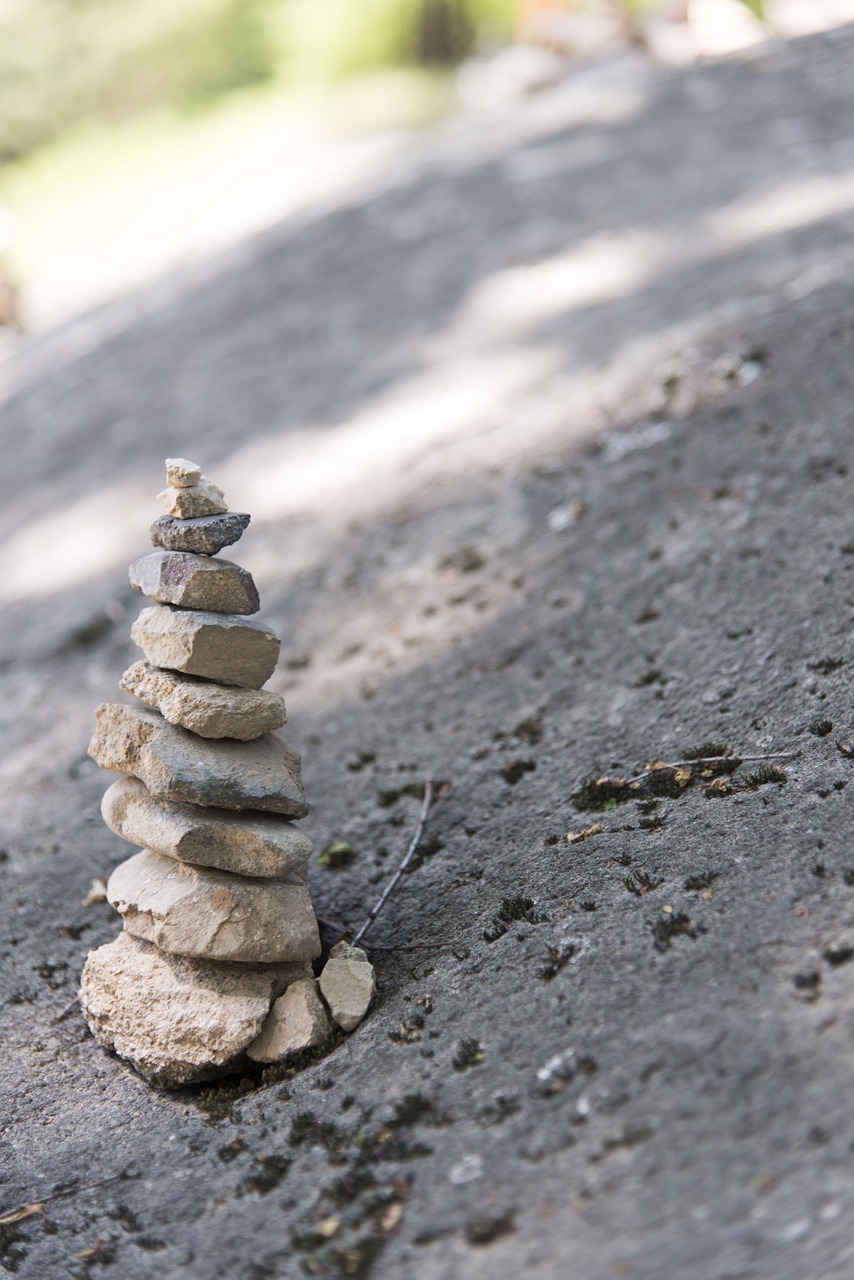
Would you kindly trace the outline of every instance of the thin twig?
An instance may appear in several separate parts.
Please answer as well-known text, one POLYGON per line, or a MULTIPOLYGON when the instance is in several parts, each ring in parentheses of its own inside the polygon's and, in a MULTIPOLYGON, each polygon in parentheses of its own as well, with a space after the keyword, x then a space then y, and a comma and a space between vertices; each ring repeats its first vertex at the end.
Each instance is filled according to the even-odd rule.
POLYGON ((353 946, 358 945, 375 921, 380 912, 396 887, 410 862, 422 837, 432 801, 433 789, 432 779, 428 778, 424 785, 424 795, 417 825, 414 834, 400 865, 367 918, 353 939, 353 946))
POLYGON ((33 1205, 40 1205, 81 1192, 92 1190, 116 1181, 121 1181, 138 1175, 131 1174, 126 1170, 117 1174, 86 1184, 76 1184, 59 1189, 37 1200, 0 1212, 0 1226, 13 1222, 17 1216, 31 1209, 33 1205))
POLYGON ((76 994, 72 1000, 53 1018, 54 1024, 63 1021, 72 1011, 79 1002, 79 994, 76 994))
POLYGON ((626 780, 625 785, 632 785, 647 778, 656 772, 686 768, 692 768, 699 765, 729 763, 737 767, 744 763, 794 758, 800 753, 796 752, 782 752, 760 755, 740 755, 736 754, 701 757, 690 760, 671 762, 658 762, 634 777, 626 780))
POLYGON ((402 951, 426 949, 436 949, 451 948, 459 944, 449 941, 443 941, 439 942, 414 944, 371 944, 371 951, 402 951))

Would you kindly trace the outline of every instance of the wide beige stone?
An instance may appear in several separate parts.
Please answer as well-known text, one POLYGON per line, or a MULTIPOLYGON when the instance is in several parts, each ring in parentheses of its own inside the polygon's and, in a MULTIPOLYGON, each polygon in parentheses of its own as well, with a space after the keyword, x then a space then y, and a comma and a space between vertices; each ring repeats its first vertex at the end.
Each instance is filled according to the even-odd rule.
POLYGON ((162 952, 145 942, 125 933, 89 954, 82 974, 80 997, 83 1014, 96 1040, 130 1062, 149 1082, 165 1088, 198 1082, 235 1070, 244 1059, 245 1046, 256 1039, 274 999, 291 983, 305 976, 306 965, 256 966, 197 961, 162 952))
POLYGON ((165 463, 166 467, 167 484, 172 487, 192 487, 198 485, 202 476, 201 468, 196 464, 184 458, 167 458, 165 463))
POLYGON ((134 777, 122 777, 110 786, 102 799, 101 810, 105 822, 112 831, 129 842, 182 862, 212 867, 244 876, 264 877, 295 876, 305 880, 312 847, 310 840, 294 825, 280 816, 248 812, 237 814, 222 810, 179 804, 152 797, 143 784, 134 777))
POLYGON ((225 686, 154 667, 144 661, 137 661, 121 676, 120 687, 157 710, 171 723, 206 738, 232 738, 245 741, 259 737, 280 727, 286 720, 285 704, 281 696, 269 691, 237 686, 225 686))
POLYGON ((330 1022, 324 1005, 318 993, 317 984, 313 979, 304 979, 293 984, 274 1003, 258 1036, 247 1048, 247 1055, 257 1062, 272 1063, 283 1061, 295 1053, 321 1043, 329 1032, 330 1022))
POLYGON ((144 849, 118 866, 107 881, 107 898, 123 917, 126 931, 166 951, 189 957, 247 963, 278 963, 310 960, 320 953, 319 931, 305 883, 254 879, 182 863, 144 849))
POLYGON ((213 740, 200 738, 184 729, 170 725, 157 713, 121 704, 103 704, 96 709, 96 729, 89 746, 89 754, 102 768, 140 778, 152 795, 177 802, 229 809, 255 809, 296 817, 305 816, 309 807, 302 787, 300 755, 278 734, 268 734, 245 744, 228 739, 213 740))
POLYGON ((320 990, 336 1023, 345 1031, 352 1031, 364 1017, 370 1004, 375 987, 375 977, 373 966, 368 962, 366 953, 360 948, 341 942, 332 948, 329 959, 323 969, 319 980, 320 990))
POLYGON ((187 611, 161 605, 144 608, 131 628, 131 637, 152 665, 202 677, 224 683, 260 688, 272 674, 278 660, 280 641, 272 629, 260 623, 229 615, 202 611, 187 611))
POLYGON ((257 612, 260 606, 259 596, 251 575, 240 566, 227 560, 187 552, 163 550, 151 553, 133 562, 129 568, 130 585, 160 604, 171 604, 187 609, 229 614, 247 615, 257 612))
POLYGON ((228 510, 222 490, 202 475, 197 484, 188 487, 170 486, 156 496, 163 505, 168 514, 182 518, 192 518, 223 513, 228 510))

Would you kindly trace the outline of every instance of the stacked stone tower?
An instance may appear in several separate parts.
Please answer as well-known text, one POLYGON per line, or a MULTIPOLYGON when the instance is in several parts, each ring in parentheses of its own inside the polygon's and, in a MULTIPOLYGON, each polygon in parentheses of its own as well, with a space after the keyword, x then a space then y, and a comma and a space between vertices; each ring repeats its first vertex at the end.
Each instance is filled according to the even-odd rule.
MULTIPOLYGON (((83 1013, 97 1040, 130 1061, 149 1080, 164 1087, 194 1082, 242 1068, 247 1060, 274 1062, 324 1039, 331 1025, 309 962, 320 954, 319 931, 306 884, 311 842, 292 822, 307 813, 299 755, 276 730, 286 721, 283 698, 262 688, 275 669, 281 642, 270 628, 249 618, 260 606, 252 576, 217 553, 240 538, 250 516, 228 512, 222 492, 185 459, 169 459, 166 491, 158 496, 168 511, 150 529, 157 550, 130 565, 130 583, 154 601, 133 624, 131 635, 146 657, 125 671, 120 686, 144 705, 102 704, 89 753, 100 766, 123 775, 105 793, 101 811, 111 831, 142 848, 112 872, 106 896, 124 919, 124 933, 88 955, 80 987, 83 1013)), ((373 987, 373 974, 363 954, 341 943, 323 976, 333 1018, 348 1030, 353 1026, 354 980, 363 990, 364 1013, 373 987)))

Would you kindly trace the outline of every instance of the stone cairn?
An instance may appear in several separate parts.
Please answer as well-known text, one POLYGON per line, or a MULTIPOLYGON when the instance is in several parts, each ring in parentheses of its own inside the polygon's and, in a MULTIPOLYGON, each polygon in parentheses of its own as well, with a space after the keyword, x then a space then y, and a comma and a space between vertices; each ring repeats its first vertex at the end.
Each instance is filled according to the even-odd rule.
POLYGON ((186 459, 167 459, 167 489, 158 496, 168 511, 150 528, 155 551, 130 565, 130 583, 156 603, 143 609, 130 634, 145 656, 122 675, 121 688, 145 705, 103 704, 96 711, 97 726, 88 752, 101 767, 124 775, 110 786, 101 802, 104 820, 113 833, 143 848, 116 868, 107 883, 107 898, 123 917, 125 932, 88 955, 79 993, 84 1016, 97 1040, 126 1059, 150 1082, 166 1088, 246 1069, 250 1062, 274 1063, 325 1040, 333 1021, 348 1032, 363 1018, 374 990, 373 971, 364 952, 343 942, 334 947, 317 982, 310 964, 321 952, 318 928, 306 883, 311 842, 292 822, 308 813, 298 752, 276 731, 286 720, 283 698, 262 688, 275 670, 281 642, 272 629, 247 617, 259 610, 259 595, 249 573, 216 553, 239 540, 251 517, 228 511, 222 491, 186 459))

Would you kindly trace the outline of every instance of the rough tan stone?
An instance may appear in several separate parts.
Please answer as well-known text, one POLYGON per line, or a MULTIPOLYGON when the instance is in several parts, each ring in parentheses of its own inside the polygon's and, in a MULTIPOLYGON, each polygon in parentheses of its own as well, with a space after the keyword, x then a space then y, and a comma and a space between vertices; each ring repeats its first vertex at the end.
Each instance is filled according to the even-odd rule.
POLYGON ((341 942, 332 948, 329 959, 324 967, 319 980, 320 990, 329 1008, 332 1017, 344 1031, 352 1031, 364 1017, 370 1004, 375 987, 374 967, 368 962, 366 953, 360 948, 341 942))
POLYGON ((223 514, 191 519, 182 519, 165 515, 155 520, 150 529, 151 542, 155 545, 167 549, 214 555, 224 547, 237 542, 250 522, 250 516, 245 513, 228 512, 223 514))
POLYGON ((274 1003, 258 1037, 246 1048, 247 1055, 257 1062, 272 1063, 283 1061, 295 1053, 321 1043, 329 1032, 330 1022, 324 1005, 318 993, 316 980, 304 979, 293 984, 274 1003))
POLYGON ((129 568, 130 585, 160 604, 170 604, 187 609, 229 614, 247 615, 257 612, 260 606, 258 592, 251 575, 240 566, 227 560, 187 552, 160 550, 134 561, 129 568))
POLYGON ((202 475, 201 469, 198 465, 183 458, 167 458, 165 462, 167 479, 167 485, 174 487, 192 487, 198 485, 202 475))
POLYGON ((288 984, 305 976, 306 965, 244 965, 197 961, 162 952, 125 932, 113 941, 89 953, 82 975, 80 996, 83 1013, 95 1039, 127 1060, 151 1083, 166 1088, 207 1080, 235 1069, 243 1058, 245 1047, 257 1037, 274 999, 288 984))
POLYGON ((166 722, 159 714, 136 707, 119 704, 102 704, 96 711, 96 727, 88 753, 102 768, 140 778, 152 795, 177 802, 229 809, 255 809, 302 818, 308 811, 301 779, 300 755, 279 734, 269 734, 249 742, 204 739, 166 722))
POLYGON ((285 704, 280 695, 268 691, 236 686, 225 686, 154 667, 144 661, 138 661, 125 671, 120 682, 120 687, 151 707, 159 710, 166 720, 205 738, 232 738, 247 742, 283 726, 286 720, 285 704))
POLYGON ((110 786, 102 799, 101 810, 105 822, 112 831, 128 842, 182 862, 212 867, 244 876, 263 877, 295 876, 305 880, 312 846, 307 836, 286 819, 276 815, 247 812, 236 814, 223 810, 178 804, 152 797, 141 781, 132 777, 122 777, 110 786))
POLYGON ((166 604, 144 608, 130 630, 132 638, 152 665, 199 676, 224 683, 260 688, 274 672, 281 642, 272 629, 260 623, 225 614, 178 610, 166 604))
POLYGON ((310 960, 320 953, 319 931, 305 883, 251 879, 212 869, 185 864, 144 849, 115 868, 107 883, 107 899, 124 918, 126 931, 168 952, 196 958, 248 963, 278 963, 310 960))
POLYGON ((202 475, 198 483, 189 487, 170 486, 156 496, 169 514, 181 518, 193 518, 223 513, 228 510, 223 491, 202 475))

